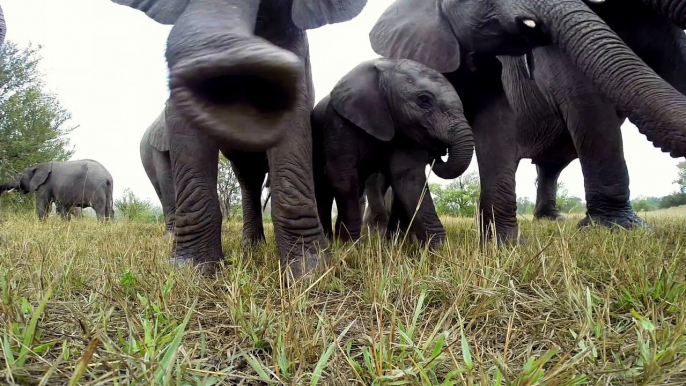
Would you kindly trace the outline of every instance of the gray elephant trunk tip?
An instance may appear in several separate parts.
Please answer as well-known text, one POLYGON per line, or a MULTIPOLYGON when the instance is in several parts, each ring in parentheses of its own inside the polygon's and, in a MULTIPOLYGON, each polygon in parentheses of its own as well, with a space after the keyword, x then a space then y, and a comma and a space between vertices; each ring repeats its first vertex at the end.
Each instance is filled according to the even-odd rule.
POLYGON ((250 151, 263 151, 275 145, 282 137, 285 130, 280 123, 297 104, 299 99, 299 85, 305 76, 303 63, 294 53, 279 47, 262 38, 254 36, 259 1, 231 0, 224 2, 213 2, 212 10, 202 1, 192 2, 171 31, 168 41, 167 58, 169 66, 169 86, 173 103, 185 117, 215 139, 232 143, 235 147, 250 151), (215 25, 231 25, 230 29, 219 28, 215 25), (198 28, 202 24, 210 27, 198 28))

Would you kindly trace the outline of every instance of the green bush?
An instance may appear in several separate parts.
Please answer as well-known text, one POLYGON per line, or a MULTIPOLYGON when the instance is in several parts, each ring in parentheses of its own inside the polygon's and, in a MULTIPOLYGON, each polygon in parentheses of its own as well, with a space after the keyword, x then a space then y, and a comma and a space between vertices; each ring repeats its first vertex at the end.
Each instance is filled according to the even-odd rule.
POLYGON ((151 223, 151 222, 158 223, 164 221, 163 214, 159 208, 155 208, 149 200, 144 200, 136 196, 130 189, 126 189, 122 198, 115 201, 115 218, 122 219, 129 221, 151 223))

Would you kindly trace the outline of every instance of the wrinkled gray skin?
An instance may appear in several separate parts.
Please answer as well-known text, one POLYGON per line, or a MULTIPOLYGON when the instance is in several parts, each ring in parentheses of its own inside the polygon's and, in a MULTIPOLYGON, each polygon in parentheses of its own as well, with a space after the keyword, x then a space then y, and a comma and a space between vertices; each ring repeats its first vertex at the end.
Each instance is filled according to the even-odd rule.
POLYGON ((166 131, 166 107, 153 123, 146 131, 143 136, 140 143, 140 154, 142 163, 147 175, 151 182, 162 205, 163 213, 165 217, 166 229, 173 232, 176 215, 176 200, 174 183, 169 148, 169 140, 166 131))
POLYGON ((75 207, 82 208, 90 207, 94 209, 98 219, 110 219, 113 215, 113 179, 109 172, 99 163, 93 160, 77 160, 79 161, 56 162, 47 162, 38 164, 25 169, 17 178, 18 182, 13 182, 0 186, 0 193, 8 188, 20 190, 24 194, 36 193, 36 212, 40 219, 46 218, 50 212, 53 202, 60 205, 59 211, 66 218, 66 214, 75 207))
MULTIPOLYGON (((463 100, 465 112, 474 130, 481 181, 481 212, 490 236, 495 229, 500 239, 515 240, 518 233, 516 217, 515 172, 520 158, 531 158, 539 170, 537 217, 558 218, 558 213, 554 206, 555 184, 561 170, 575 158, 580 158, 585 181, 588 216, 579 225, 587 225, 592 219, 604 225, 617 224, 628 227, 642 224, 629 205, 628 175, 623 157, 620 125, 627 116, 652 143, 675 156, 686 156, 686 97, 677 90, 684 91, 684 32, 675 25, 684 25, 680 14, 671 14, 674 23, 659 17, 655 9, 645 6, 638 0, 607 0, 605 4, 587 4, 580 0, 458 0, 430 1, 398 0, 380 18, 370 35, 375 52, 388 57, 413 59, 445 72, 463 100), (502 55, 499 62, 493 55, 502 55)), ((677 2, 652 0, 657 9, 677 2)))
MULTIPOLYGON (((339 81, 329 96, 320 101, 312 113, 315 189, 319 213, 326 236, 333 237, 331 213, 334 198, 338 209, 335 231, 336 236, 344 241, 360 239, 362 218, 359 198, 363 195, 366 180, 374 173, 381 173, 388 178, 405 213, 414 214, 426 183, 425 169, 431 156, 438 159, 448 151, 448 160, 435 165, 434 172, 442 178, 450 179, 459 177, 469 166, 474 150, 472 131, 465 118, 459 97, 451 85, 440 73, 416 62, 405 60, 376 59, 360 64, 339 81)), ((416 237, 434 248, 445 240, 445 232, 436 213, 430 194, 423 197, 416 219, 416 237)))
POLYGON ((244 242, 252 243, 264 239, 260 207, 260 188, 267 171, 272 175, 272 215, 282 268, 289 269, 296 279, 316 268, 325 266, 328 258, 321 259, 318 249, 327 245, 316 211, 311 165, 311 130, 309 116, 314 104, 308 45, 305 30, 349 20, 359 14, 367 0, 112 0, 143 11, 157 22, 174 25, 168 37, 166 55, 168 67, 171 104, 165 111, 176 197, 176 218, 173 263, 197 265, 203 274, 212 274, 223 255, 221 243, 221 216, 216 188, 219 150, 230 160, 241 184, 245 219, 244 242))

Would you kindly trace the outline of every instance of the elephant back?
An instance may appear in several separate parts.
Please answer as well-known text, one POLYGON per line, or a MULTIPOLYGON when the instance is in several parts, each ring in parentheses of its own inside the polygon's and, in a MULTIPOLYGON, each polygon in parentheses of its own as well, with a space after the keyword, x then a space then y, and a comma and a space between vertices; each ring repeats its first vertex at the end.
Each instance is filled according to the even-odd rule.
POLYGON ((164 152, 169 151, 170 147, 168 136, 166 130, 166 107, 153 123, 146 131, 142 140, 147 143, 154 148, 159 151, 163 151, 164 152))

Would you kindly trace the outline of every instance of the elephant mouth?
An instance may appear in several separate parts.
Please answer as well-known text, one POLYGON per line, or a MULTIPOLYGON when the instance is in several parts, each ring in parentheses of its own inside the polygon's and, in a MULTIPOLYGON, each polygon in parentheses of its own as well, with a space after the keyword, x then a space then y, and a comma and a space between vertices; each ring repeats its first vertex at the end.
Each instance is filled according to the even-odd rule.
POLYGON ((204 130, 213 138, 231 142, 234 146, 251 151, 262 151, 273 146, 280 140, 287 128, 282 123, 295 108, 299 100, 299 81, 302 77, 302 66, 299 60, 294 54, 260 42, 250 45, 246 44, 227 50, 192 57, 177 63, 171 68, 169 85, 172 100, 181 113, 193 124, 204 130))

